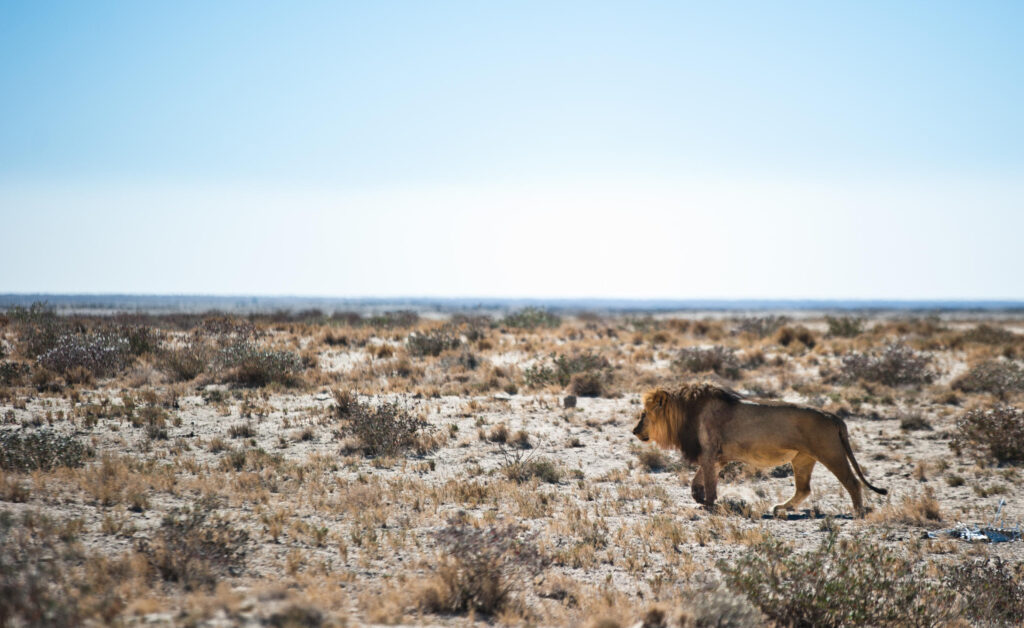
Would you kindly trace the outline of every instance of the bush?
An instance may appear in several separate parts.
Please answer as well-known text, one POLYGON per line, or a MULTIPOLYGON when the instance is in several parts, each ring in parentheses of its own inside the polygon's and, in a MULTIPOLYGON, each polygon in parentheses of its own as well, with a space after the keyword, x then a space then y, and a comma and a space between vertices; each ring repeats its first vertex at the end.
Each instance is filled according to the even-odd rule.
POLYGON ((965 615, 978 624, 1011 625, 1021 625, 1024 621, 1024 582, 1008 568, 1007 563, 997 556, 994 560, 972 561, 947 567, 943 582, 954 590, 958 591, 966 598, 964 608, 965 615))
POLYGON ((15 323, 18 330, 19 350, 23 356, 34 359, 54 347, 60 337, 68 332, 68 321, 58 316, 53 308, 44 302, 35 302, 28 308, 17 306, 10 308, 7 315, 15 323))
POLYGON ((417 357, 430 356, 436 357, 446 350, 458 348, 461 344, 461 340, 457 335, 446 329, 440 329, 424 333, 413 333, 408 336, 407 343, 409 354, 417 357))
POLYGON ((718 566, 730 588, 746 596, 771 619, 782 625, 811 626, 933 626, 957 617, 955 593, 940 587, 928 578, 923 565, 862 537, 840 540, 833 530, 818 548, 803 554, 795 554, 781 541, 770 538, 740 555, 732 564, 720 560, 718 566))
POLYGON ((976 409, 968 412, 957 420, 954 436, 951 445, 957 450, 972 450, 989 456, 1002 463, 1015 463, 1024 462, 1024 412, 1013 406, 1000 404, 986 409, 976 409))
POLYGON ((510 480, 517 483, 524 483, 535 477, 544 482, 555 484, 560 482, 562 474, 558 466, 552 461, 546 458, 534 459, 533 454, 523 454, 521 450, 511 454, 503 449, 504 462, 501 468, 502 473, 510 480))
POLYGON ((127 339, 108 330, 99 332, 71 333, 60 336, 52 347, 37 357, 37 361, 45 368, 66 375, 80 369, 96 376, 106 376, 114 374, 124 368, 131 359, 131 346, 127 339))
POLYGON ((502 320, 502 324, 506 327, 513 329, 533 329, 539 327, 555 328, 561 324, 561 318, 557 315, 546 310, 534 307, 527 307, 519 311, 508 315, 502 320))
POLYGON ((833 337, 855 337, 861 334, 864 328, 864 319, 859 317, 842 316, 838 317, 826 316, 825 319, 828 326, 828 336, 833 337))
POLYGON ((1010 344, 1016 341, 1019 337, 1015 334, 1007 329, 986 324, 981 324, 962 334, 962 339, 967 342, 993 345, 1010 344))
POLYGON ((744 596, 735 594, 723 587, 698 592, 692 597, 692 601, 682 614, 678 623, 680 627, 705 628, 746 628, 766 625, 765 619, 761 612, 755 607, 744 596))
POLYGON ((570 386, 575 376, 580 392, 569 392, 581 396, 600 396, 611 379, 611 365, 605 357, 589 352, 579 354, 551 356, 551 364, 538 364, 527 368, 524 372, 524 378, 527 386, 536 387, 555 383, 563 387, 570 386))
POLYGON ((179 583, 188 591, 212 586, 223 575, 238 575, 245 555, 244 546, 248 540, 248 532, 232 527, 229 522, 217 516, 210 517, 219 502, 210 498, 203 498, 193 503, 191 507, 173 509, 163 520, 152 541, 144 540, 140 542, 138 548, 161 578, 166 581, 179 583))
POLYGON ((248 340, 242 340, 233 343, 221 350, 217 357, 217 364, 225 370, 225 380, 246 386, 261 387, 273 382, 291 385, 295 383, 298 375, 303 369, 301 357, 294 352, 263 349, 248 340))
MULTIPOLYGON (((365 404, 349 398, 340 400, 335 409, 336 416, 345 421, 339 431, 342 436, 353 436, 358 439, 363 453, 368 456, 393 456, 416 446, 420 432, 430 427, 429 423, 417 417, 412 416, 407 410, 396 403, 383 402, 376 406, 365 404)), ((337 401, 340 393, 336 393, 335 397, 337 401)))
POLYGON ((536 535, 524 532, 517 524, 478 527, 467 525, 451 525, 437 533, 436 538, 443 555, 437 570, 439 586, 429 590, 421 601, 431 612, 474 612, 493 614, 505 608, 514 590, 542 571, 547 562, 537 549, 536 535))
POLYGON ((916 352, 901 342, 888 345, 880 354, 869 354, 853 352, 843 356, 841 368, 842 378, 848 381, 864 380, 892 386, 927 383, 934 379, 935 374, 927 368, 932 359, 930 355, 916 352))
POLYGON ((967 392, 988 392, 1003 397, 1008 393, 1024 391, 1024 370, 1017 362, 1005 360, 987 360, 972 367, 969 372, 957 378, 952 384, 952 388, 967 392))
POLYGON ((362 320, 362 324, 372 327, 388 329, 397 328, 407 328, 416 324, 419 320, 419 316, 415 311, 402 310, 396 311, 383 312, 362 320))
POLYGON ((737 379, 740 374, 740 363, 735 354, 735 350, 719 345, 708 348, 692 347, 682 349, 673 363, 674 368, 688 372, 697 373, 712 371, 721 376, 731 379, 737 379))
POLYGON ((46 430, 21 434, 13 430, 0 431, 0 469, 24 472, 39 470, 50 470, 57 467, 78 467, 84 464, 85 459, 92 456, 92 451, 87 446, 70 436, 56 434, 46 430))

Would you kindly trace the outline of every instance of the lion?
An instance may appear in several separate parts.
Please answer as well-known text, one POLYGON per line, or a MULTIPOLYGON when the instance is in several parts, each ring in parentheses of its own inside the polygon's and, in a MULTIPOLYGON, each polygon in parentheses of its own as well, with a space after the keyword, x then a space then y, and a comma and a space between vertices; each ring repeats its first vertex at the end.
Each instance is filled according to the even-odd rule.
POLYGON ((643 409, 633 434, 643 442, 652 441, 664 448, 678 448, 689 462, 700 465, 690 485, 695 500, 711 508, 716 500, 718 472, 722 465, 731 461, 740 461, 758 468, 772 467, 791 462, 796 492, 788 501, 774 506, 773 513, 777 516, 795 508, 810 495, 810 478, 816 463, 820 462, 834 474, 850 495, 856 514, 861 518, 865 513, 860 482, 883 496, 889 491, 870 485, 852 453, 846 425, 841 418, 821 410, 779 402, 749 400, 735 392, 709 383, 684 385, 674 392, 660 388, 647 391, 643 397, 643 409))

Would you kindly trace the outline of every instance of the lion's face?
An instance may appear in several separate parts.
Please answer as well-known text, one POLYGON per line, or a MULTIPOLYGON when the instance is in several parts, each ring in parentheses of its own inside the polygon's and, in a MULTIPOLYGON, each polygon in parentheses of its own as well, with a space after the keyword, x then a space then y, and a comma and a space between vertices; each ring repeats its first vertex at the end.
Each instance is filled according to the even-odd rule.
POLYGON ((648 428, 647 415, 646 409, 640 413, 639 421, 632 433, 641 441, 645 442, 650 439, 648 428))

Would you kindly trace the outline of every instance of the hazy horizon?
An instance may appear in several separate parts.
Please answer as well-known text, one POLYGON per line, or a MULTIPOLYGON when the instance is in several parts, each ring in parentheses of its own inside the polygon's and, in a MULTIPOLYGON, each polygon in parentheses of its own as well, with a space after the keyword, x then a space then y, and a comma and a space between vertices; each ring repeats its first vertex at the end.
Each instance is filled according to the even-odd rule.
POLYGON ((0 274, 0 293, 129 293, 396 297, 698 299, 1023 300, 1024 190, 1024 6, 993 2, 960 6, 920 3, 683 5, 671 3, 298 3, 57 4, 0 6, 0 216, 5 254, 0 274))

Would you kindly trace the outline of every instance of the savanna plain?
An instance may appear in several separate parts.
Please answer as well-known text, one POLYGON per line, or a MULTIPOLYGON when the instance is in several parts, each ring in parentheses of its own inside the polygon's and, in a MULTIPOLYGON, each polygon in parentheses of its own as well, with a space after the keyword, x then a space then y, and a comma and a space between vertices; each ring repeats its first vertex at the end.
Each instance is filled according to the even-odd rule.
POLYGON ((1017 313, 686 313, 647 315, 562 314, 531 308, 498 315, 299 311, 262 314, 64 314, 39 303, 0 312, 0 626, 122 625, 271 626, 418 625, 751 626, 998 626, 1024 623, 1024 542, 972 543, 942 532, 962 524, 1011 528, 1024 519, 1024 315, 1017 313), (826 468, 815 469, 811 497, 788 516, 773 517, 772 506, 793 494, 792 470, 729 464, 721 473, 718 503, 710 511, 694 501, 688 485, 694 470, 679 454, 639 442, 632 434, 645 390, 707 380, 746 396, 818 407, 845 419, 856 458, 871 483, 888 489, 888 496, 865 491, 867 516, 856 518, 845 490, 826 468))

